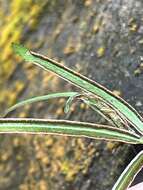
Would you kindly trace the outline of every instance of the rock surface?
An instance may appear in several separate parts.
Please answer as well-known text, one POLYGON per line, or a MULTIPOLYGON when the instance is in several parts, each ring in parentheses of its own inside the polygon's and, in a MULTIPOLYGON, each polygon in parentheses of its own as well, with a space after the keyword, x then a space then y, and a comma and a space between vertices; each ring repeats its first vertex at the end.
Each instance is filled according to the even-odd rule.
MULTIPOLYGON (((37 52, 47 55, 52 58, 102 84, 124 98, 142 113, 143 91, 143 67, 140 58, 142 56, 143 40, 143 2, 140 0, 109 0, 105 1, 99 0, 87 0, 81 1, 75 0, 53 0, 51 1, 45 0, 33 2, 32 0, 12 0, 10 4, 8 0, 2 0, 0 3, 1 6, 0 23, 1 28, 0 51, 0 113, 3 114, 3 110, 17 102, 28 97, 59 91, 80 90, 60 79, 53 74, 45 72, 39 68, 21 61, 21 59, 13 55, 12 51, 10 46, 12 42, 20 41, 37 52)), ((57 190, 61 189, 66 190, 110 190, 123 169, 131 158, 129 154, 132 150, 129 145, 125 145, 117 143, 103 142, 93 140, 67 137, 20 135, 5 135, 0 137, 0 190, 16 189, 25 190, 35 189, 40 190, 57 190)), ((12 117, 57 118, 76 120, 97 122, 100 118, 80 102, 73 104, 70 114, 66 116, 63 111, 65 100, 61 99, 47 103, 39 103, 19 109, 8 116, 12 117)))

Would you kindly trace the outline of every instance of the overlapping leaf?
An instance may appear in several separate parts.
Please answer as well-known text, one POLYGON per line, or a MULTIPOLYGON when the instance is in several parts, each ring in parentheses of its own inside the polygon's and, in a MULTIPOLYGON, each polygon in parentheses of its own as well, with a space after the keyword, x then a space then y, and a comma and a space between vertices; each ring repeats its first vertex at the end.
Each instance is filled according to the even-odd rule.
POLYGON ((130 125, 132 126, 132 130, 137 131, 141 134, 143 133, 143 121, 142 117, 138 114, 136 110, 129 105, 129 104, 119 97, 115 96, 112 92, 106 89, 106 88, 91 80, 82 75, 81 75, 58 63, 49 58, 28 50, 28 49, 22 46, 17 44, 13 44, 13 48, 15 52, 21 56, 27 61, 28 61, 32 62, 46 70, 52 71, 53 72, 59 76, 72 83, 80 88, 81 88, 86 92, 91 94, 96 97, 98 97, 103 100, 101 101, 103 102, 116 112, 119 118, 123 121, 124 125, 130 125))

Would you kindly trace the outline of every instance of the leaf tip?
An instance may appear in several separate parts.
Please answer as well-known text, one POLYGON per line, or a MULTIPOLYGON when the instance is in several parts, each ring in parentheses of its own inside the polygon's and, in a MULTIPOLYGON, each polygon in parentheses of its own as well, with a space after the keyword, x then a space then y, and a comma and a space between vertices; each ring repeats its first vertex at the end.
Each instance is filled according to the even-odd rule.
POLYGON ((16 54, 21 55, 19 56, 23 56, 28 52, 30 51, 27 49, 27 48, 20 44, 14 43, 12 43, 12 48, 16 54))

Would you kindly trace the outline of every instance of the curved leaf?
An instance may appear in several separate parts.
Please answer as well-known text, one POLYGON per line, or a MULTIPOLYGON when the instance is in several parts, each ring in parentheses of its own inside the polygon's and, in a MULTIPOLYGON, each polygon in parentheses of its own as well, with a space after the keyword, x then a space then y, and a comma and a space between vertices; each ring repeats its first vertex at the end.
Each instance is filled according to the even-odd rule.
POLYGON ((5 116, 10 112, 16 109, 17 108, 18 108, 27 104, 30 104, 35 102, 44 101, 49 101, 47 100, 55 98, 59 98, 64 97, 62 98, 72 97, 77 95, 80 93, 74 92, 63 92, 61 93, 54 93, 46 95, 40 96, 35 97, 27 99, 18 103, 11 107, 5 112, 4 116, 5 116))
POLYGON ((133 180, 134 178, 142 167, 143 167, 143 151, 141 151, 130 163, 123 172, 120 176, 119 178, 112 189, 113 190, 126 190, 129 186, 133 180))

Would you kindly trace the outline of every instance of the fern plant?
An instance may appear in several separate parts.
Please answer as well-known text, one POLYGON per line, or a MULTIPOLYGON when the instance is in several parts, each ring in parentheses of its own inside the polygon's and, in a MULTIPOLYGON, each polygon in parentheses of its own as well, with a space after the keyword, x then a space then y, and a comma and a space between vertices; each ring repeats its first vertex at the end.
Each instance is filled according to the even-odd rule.
MULTIPOLYGON (((81 100, 95 111, 97 112, 107 120, 110 125, 104 125, 84 122, 80 122, 64 120, 56 120, 32 119, 24 118, 26 119, 12 118, 0 118, 0 133, 32 133, 37 134, 41 133, 48 134, 67 135, 71 136, 86 137, 90 138, 103 140, 118 141, 126 143, 135 144, 143 144, 143 119, 136 110, 123 99, 115 95, 110 91, 96 82, 95 82, 80 74, 60 64, 49 58, 36 53, 29 50, 21 45, 17 44, 12 45, 14 51, 24 59, 33 63, 39 66, 45 70, 53 72, 64 79, 78 87, 82 89, 81 93, 77 92, 68 92, 56 93, 40 96, 25 100, 15 105, 8 109, 5 113, 5 117, 11 111, 21 106, 35 102, 48 100, 52 98, 58 98, 63 97, 68 98, 65 108, 66 114, 69 110, 70 106, 75 98, 81 100)), ((112 189, 113 190, 126 190, 130 185, 138 171, 140 170, 143 164, 143 151, 141 151, 131 162, 123 172, 112 189)))

